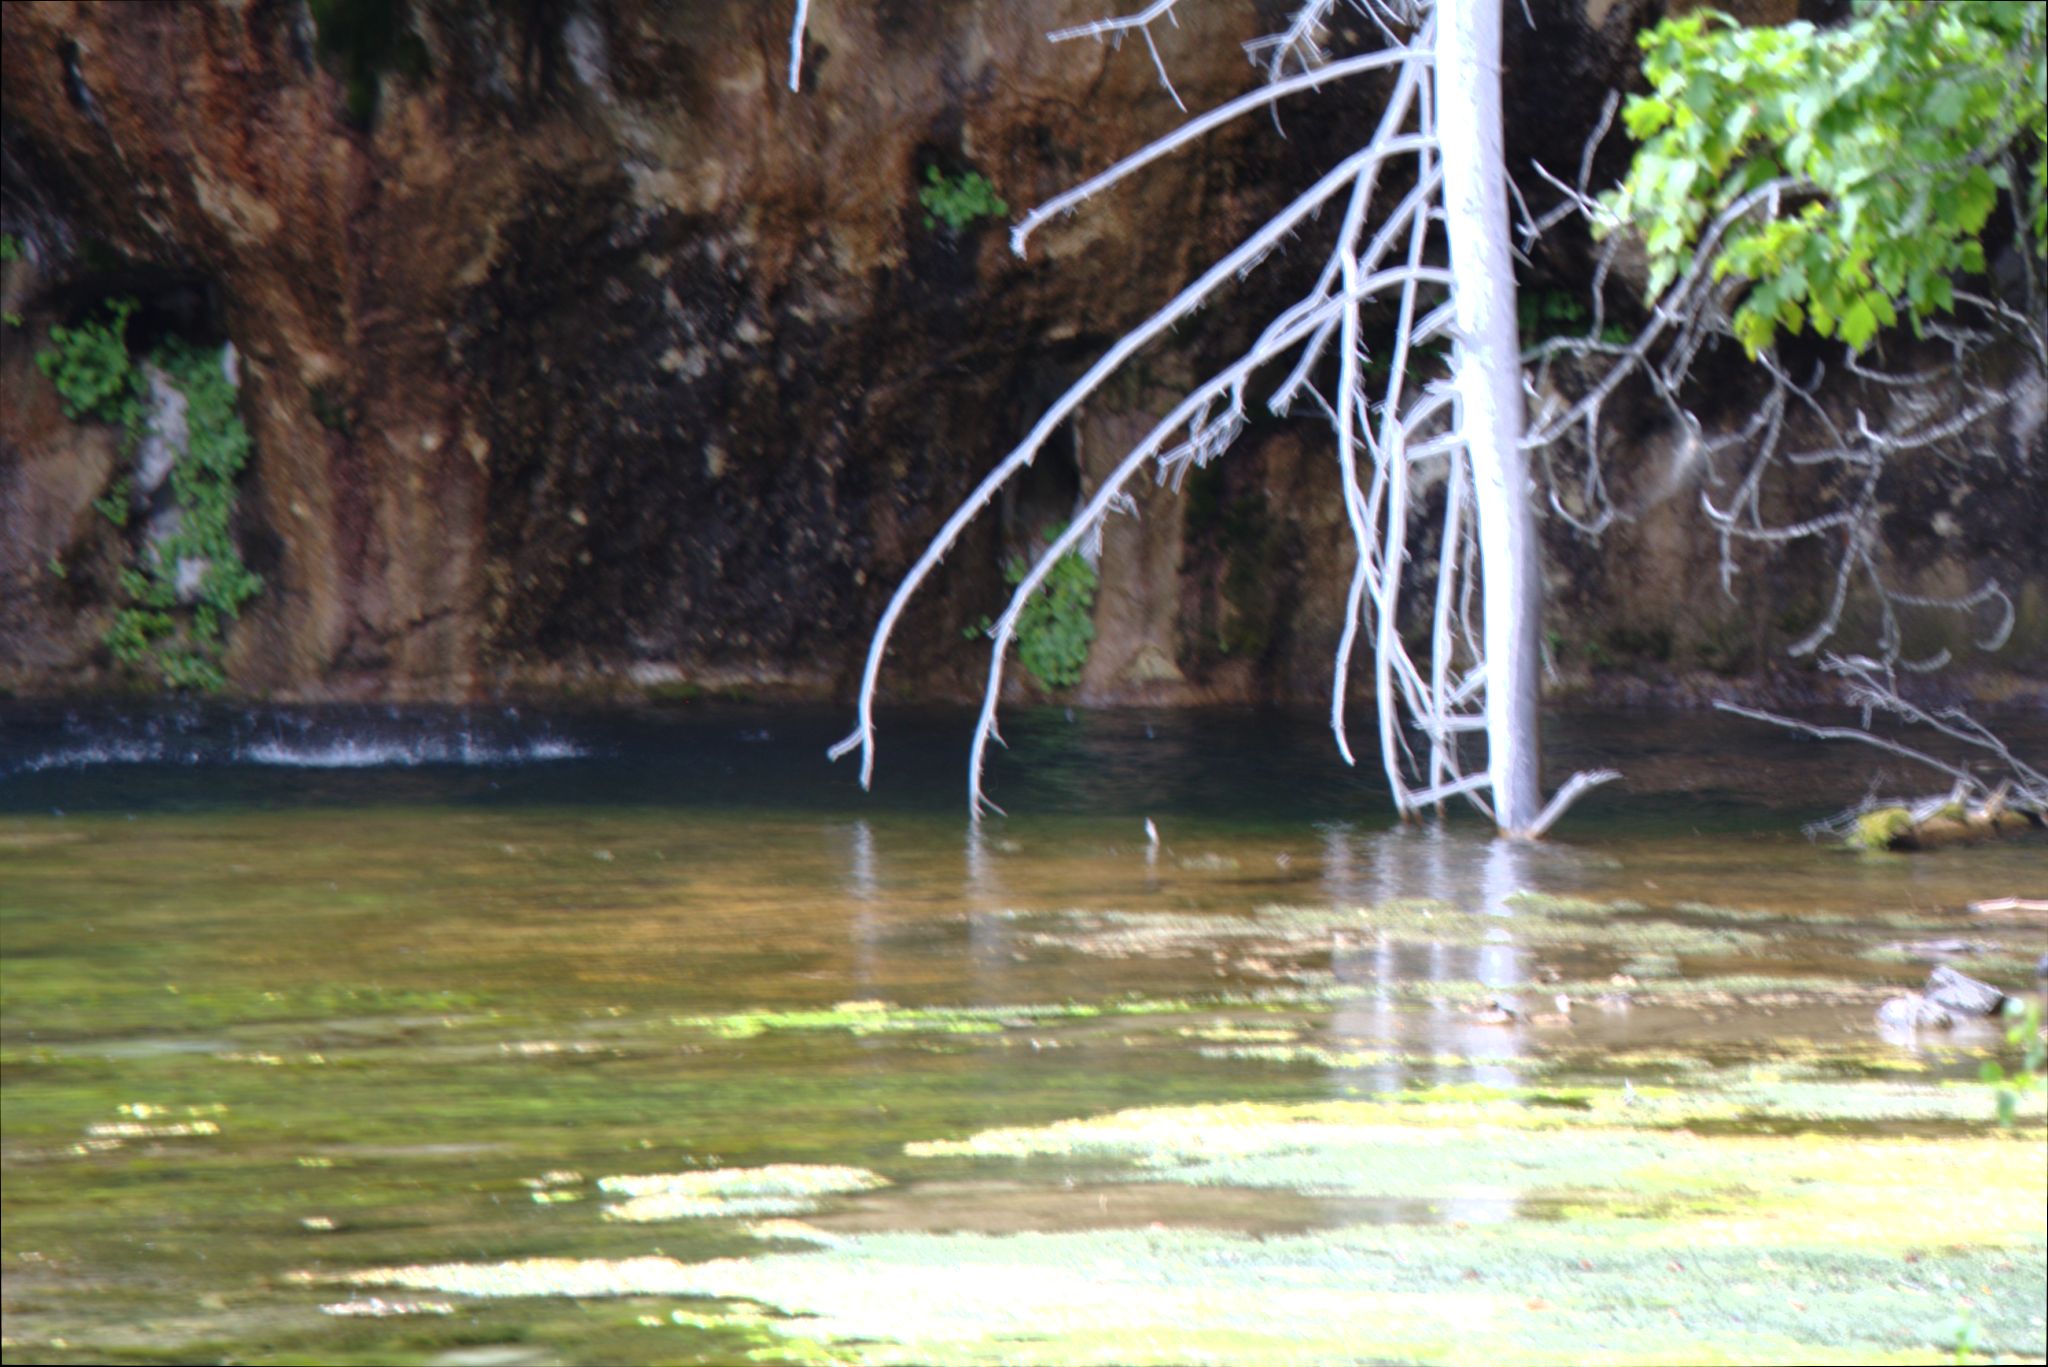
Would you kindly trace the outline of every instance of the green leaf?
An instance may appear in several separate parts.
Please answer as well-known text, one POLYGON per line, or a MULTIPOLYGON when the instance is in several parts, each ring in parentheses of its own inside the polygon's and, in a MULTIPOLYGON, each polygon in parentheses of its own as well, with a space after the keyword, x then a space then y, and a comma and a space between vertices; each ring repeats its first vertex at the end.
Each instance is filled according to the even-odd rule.
MULTIPOLYGON (((1079 682, 1095 633, 1092 610, 1097 581, 1096 570, 1081 556, 1071 552, 1056 561, 1018 617, 1016 636, 1019 660, 1040 685, 1048 689, 1067 688, 1079 682)), ((1030 564, 1021 556, 1012 558, 1005 567, 1005 579, 1013 585, 1020 584, 1030 571, 1030 564)), ((1060 529, 1049 529, 1045 536, 1049 542, 1058 536, 1060 529)))
POLYGON ((2026 157, 2024 218, 2033 227, 2029 248, 2048 260, 2048 105, 2041 76, 2048 68, 2048 10, 2038 5, 1856 4, 1848 21, 1822 32, 1804 23, 1748 30, 1696 14, 1662 23, 1641 38, 1652 92, 1631 102, 1627 124, 1640 145, 1628 177, 1607 205, 1637 228, 1649 252, 1653 292, 1668 289, 1713 214, 1775 175, 1792 174, 1807 180, 1812 192, 1787 197, 1780 222, 1742 224, 1725 236, 1709 265, 1714 279, 1775 280, 1738 309, 1736 331, 1748 349, 1767 346, 1779 327, 1797 330, 1807 320, 1861 344, 1897 320, 1899 305, 1909 301, 1915 317, 1955 306, 1950 271, 1983 272, 1982 234, 2010 180, 2002 160, 2016 150, 2026 157))
POLYGON ((1867 295, 1855 300, 1844 312, 1841 321, 1841 331, 1843 339, 1851 348, 1861 351, 1876 333, 1878 326, 1876 315, 1870 306, 1867 295))
POLYGON ((1632 96, 1626 104, 1623 113, 1625 126, 1632 137, 1639 141, 1643 141, 1666 126, 1670 117, 1670 107, 1663 101, 1643 96, 1632 96))
POLYGON ((1823 300, 1817 297, 1808 301, 1809 320, 1814 331, 1823 338, 1833 336, 1835 324, 1834 316, 1823 300))
POLYGON ((926 166, 926 187, 919 191, 918 200, 925 210, 924 221, 929 229, 936 220, 945 222, 956 233, 979 217, 1002 217, 1010 211, 1007 203, 995 194, 993 185, 980 173, 968 173, 955 180, 949 180, 934 166, 926 166))
POLYGON ((1923 112, 1935 122, 1945 127, 1953 128, 1962 121, 1968 104, 1968 91, 1949 81, 1937 86, 1922 104, 1923 112))

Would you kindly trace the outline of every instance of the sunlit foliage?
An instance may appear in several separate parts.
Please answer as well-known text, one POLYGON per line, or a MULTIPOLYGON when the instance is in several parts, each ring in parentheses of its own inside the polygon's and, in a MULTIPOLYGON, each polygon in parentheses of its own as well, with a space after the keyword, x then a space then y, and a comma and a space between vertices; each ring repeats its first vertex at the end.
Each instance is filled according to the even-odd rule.
POLYGON ((1985 271, 1984 232, 2002 191, 2017 195, 2037 255, 2043 252, 2048 116, 2044 116, 2044 7, 1990 3, 1862 3, 1842 27, 1744 28, 1709 10, 1665 21, 1641 37, 1650 92, 1630 99, 1623 113, 1629 131, 1641 144, 1623 187, 1605 202, 1614 220, 1641 229, 1649 256, 1651 297, 1695 268, 1700 251, 1710 252, 1713 277, 1753 282, 1733 311, 1734 333, 1754 357, 1781 331, 1836 336, 1859 350, 1903 312, 1915 323, 1953 308, 1955 274, 1985 271), (1758 201, 1713 238, 1717 218, 1760 191, 1758 201))

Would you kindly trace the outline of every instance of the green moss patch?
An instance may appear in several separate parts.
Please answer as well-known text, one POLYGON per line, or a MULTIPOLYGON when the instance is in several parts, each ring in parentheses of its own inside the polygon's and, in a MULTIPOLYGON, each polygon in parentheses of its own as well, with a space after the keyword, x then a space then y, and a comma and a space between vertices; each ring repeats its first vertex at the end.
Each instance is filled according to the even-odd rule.
POLYGON ((863 1169, 842 1166, 778 1164, 754 1169, 730 1169, 664 1174, 611 1176, 598 1180, 599 1190, 628 1199, 604 1207, 605 1218, 634 1222, 755 1215, 790 1215, 813 1211, 823 1196, 864 1191, 887 1185, 886 1179, 863 1169))
POLYGON ((824 1342, 839 1360, 887 1363, 1257 1362, 1317 1363, 1396 1359, 1450 1362, 1717 1362, 1926 1361, 1951 1345, 1956 1288, 1969 1288, 1982 1344, 1991 1351, 2027 1355, 2038 1345, 2039 1251, 1964 1250, 1908 1260, 1897 1252, 1696 1246, 1679 1230, 1605 1221, 1465 1230, 1366 1227, 1266 1239, 1179 1231, 1125 1231, 1001 1236, 890 1234, 850 1237, 819 1250, 690 1264, 655 1256, 610 1260, 539 1259, 492 1265, 422 1265, 360 1273, 355 1282, 479 1296, 666 1297, 754 1302, 781 1312, 773 1327, 812 1350, 824 1342))
MULTIPOLYGON (((1182 1225, 994 1233, 930 1233, 919 1205, 971 1202, 973 1186, 900 1187, 885 1210, 858 1212, 873 1175, 823 1182, 853 1202, 835 1228, 761 1226, 781 1251, 695 1261, 651 1254, 394 1265, 343 1275, 348 1284, 494 1299, 507 1297, 685 1299, 692 1324, 763 1323, 798 1351, 863 1362, 1177 1362, 1208 1359, 1286 1363, 1395 1358, 1437 1361, 1922 1361, 1952 1346, 1958 1306, 1966 1308, 1982 1351, 2025 1355, 2039 1339, 2048 1244, 2038 1216, 2048 1187, 2039 1159, 2039 1108, 2018 1134, 1986 1126, 1948 1138, 1701 1132, 1712 1117, 1903 1116, 1984 1111, 1980 1092, 1915 1083, 1789 1081, 1755 1069, 1728 1089, 1438 1086, 1366 1101, 1156 1107, 908 1144, 905 1157, 921 1164, 1022 1163, 1026 1184, 1001 1188, 1013 1204, 1032 1183, 1131 1181, 1135 1193, 1185 1186, 1233 1209, 1247 1190, 1331 1200, 1337 1227, 1255 1237, 1201 1228, 1200 1197, 1170 1207, 1182 1225), (1341 1221, 1365 1197, 1400 1201, 1400 1218, 1341 1221)), ((749 1199, 755 1177, 686 1173, 723 1195, 749 1199)), ((1113 1185, 1078 1189, 1107 1210, 1113 1185)))
POLYGON ((745 1040, 771 1032, 838 1033, 854 1036, 930 1033, 960 1035, 991 1035, 1040 1023, 1123 1015, 1144 1016, 1196 1010, 1196 1003, 1173 1000, 1129 998, 1096 1004, 1071 1002, 1067 1003, 945 1007, 906 1007, 879 1000, 855 1000, 815 1009, 743 1011, 721 1015, 671 1017, 670 1024, 730 1040, 745 1040))

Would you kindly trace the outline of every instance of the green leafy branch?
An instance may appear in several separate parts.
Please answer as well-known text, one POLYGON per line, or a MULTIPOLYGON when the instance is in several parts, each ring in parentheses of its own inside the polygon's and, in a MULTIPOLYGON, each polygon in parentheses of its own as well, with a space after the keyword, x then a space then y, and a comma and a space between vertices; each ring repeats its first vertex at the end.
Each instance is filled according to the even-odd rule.
POLYGON ((939 220, 956 233, 980 217, 1001 218, 1009 213, 1009 205, 996 194, 993 184, 978 172, 970 172, 949 180, 936 166, 927 166, 926 185, 919 190, 918 201, 925 211, 923 222, 927 229, 935 228, 939 220))
POLYGON ((1640 37, 1651 92, 1630 99, 1623 113, 1630 134, 1642 144, 1622 188, 1605 199, 1610 227, 1627 222, 1641 229, 1650 261, 1650 297, 1693 270, 1704 227, 1745 195, 1780 181, 1793 187, 1777 197, 1778 215, 1747 214, 1720 239, 1711 266, 1713 278, 1751 281, 1732 318, 1734 333, 1753 357, 1770 346, 1779 328, 1796 334, 1806 326, 1860 349, 1904 310, 1914 324, 1954 308, 1953 276, 1986 268, 1980 236, 2001 192, 2016 192, 2010 154, 2027 158, 2024 214, 2037 256, 2048 252, 2048 107, 2043 98, 2046 9, 1971 1, 1955 3, 1859 4, 1851 23, 1824 31, 1804 23, 1748 29, 1707 10, 1664 22, 1640 37))
POLYGON ((1998 1061, 1986 1060, 1979 1069, 1982 1080, 1996 1088, 1998 1122, 2009 1129, 2015 1123, 2020 1101, 2024 1095, 2048 1084, 2048 1043, 2042 1036, 2042 1003, 2038 996, 2023 1002, 2008 998, 2002 1012, 2007 1021, 2006 1038, 2009 1045, 2020 1052, 2019 1065, 2009 1073, 1998 1061))

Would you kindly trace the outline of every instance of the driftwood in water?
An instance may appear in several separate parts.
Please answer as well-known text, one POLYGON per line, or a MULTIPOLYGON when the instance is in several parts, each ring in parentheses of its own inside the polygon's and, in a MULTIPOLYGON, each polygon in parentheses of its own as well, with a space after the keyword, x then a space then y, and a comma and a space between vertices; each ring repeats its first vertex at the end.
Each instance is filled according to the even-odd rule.
POLYGON ((2001 917, 2024 916, 2030 913, 2048 913, 2048 900, 2011 896, 1999 898, 1980 900, 1969 904, 1968 909, 1972 914, 2001 917))
POLYGON ((1844 837, 1852 847, 1869 850, 1925 850, 1992 840, 2041 828, 2041 813, 2009 805, 2004 787, 1974 806, 1952 796, 1943 800, 1872 807, 1855 816, 1844 837))

